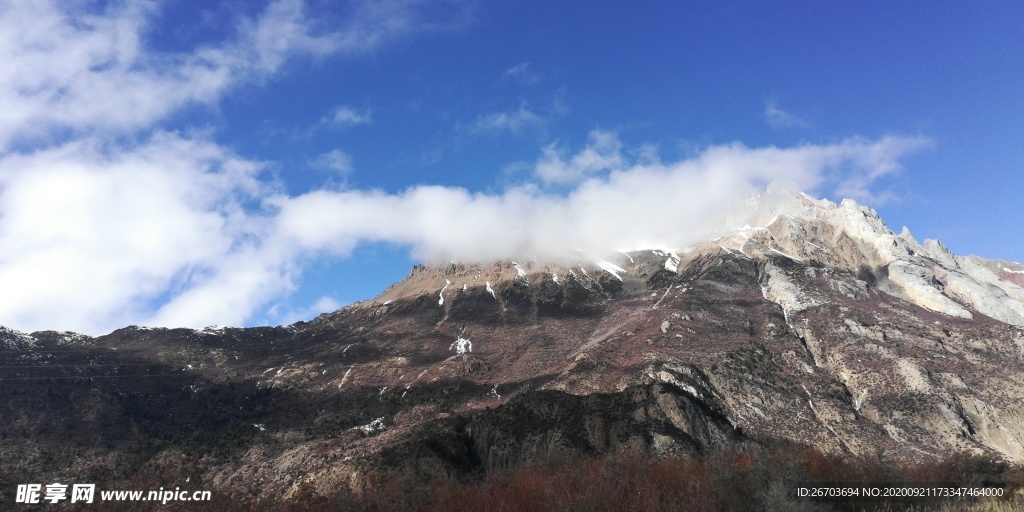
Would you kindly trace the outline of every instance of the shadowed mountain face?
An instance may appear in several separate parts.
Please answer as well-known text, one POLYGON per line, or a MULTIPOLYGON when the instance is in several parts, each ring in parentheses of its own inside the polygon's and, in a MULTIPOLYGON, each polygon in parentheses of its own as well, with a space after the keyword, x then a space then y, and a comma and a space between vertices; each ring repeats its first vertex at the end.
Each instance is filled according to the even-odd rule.
POLYGON ((478 475, 560 453, 706 453, 726 446, 780 439, 814 446, 829 452, 927 459, 959 450, 996 454, 1019 463, 1024 457, 1024 296, 1022 264, 953 255, 935 240, 920 244, 906 231, 894 235, 871 210, 847 201, 840 205, 798 196, 752 206, 743 225, 708 243, 678 251, 640 250, 600 260, 571 257, 562 262, 512 261, 489 265, 422 266, 375 299, 287 327, 182 329, 126 328, 95 338, 69 333, 0 331, 0 488, 6 493, 18 483, 120 481, 139 474, 158 475, 172 484, 184 478, 239 495, 287 496, 301 489, 328 493, 340 486, 370 486, 383 468, 406 467, 427 474, 478 475))

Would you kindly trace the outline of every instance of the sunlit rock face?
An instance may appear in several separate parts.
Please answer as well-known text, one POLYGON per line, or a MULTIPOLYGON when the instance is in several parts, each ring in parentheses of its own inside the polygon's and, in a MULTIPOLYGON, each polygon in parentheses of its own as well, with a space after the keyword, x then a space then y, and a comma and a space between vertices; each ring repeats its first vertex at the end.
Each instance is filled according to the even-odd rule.
POLYGON ((5 389, 0 398, 0 467, 19 468, 1 476, 12 481, 77 481, 173 469, 219 489, 239 494, 289 496, 301 490, 370 486, 381 468, 413 466, 424 472, 475 474, 516 466, 558 452, 704 453, 728 445, 783 439, 843 454, 885 453, 909 459, 931 458, 966 449, 1024 461, 1024 265, 954 254, 936 241, 917 242, 907 230, 895 235, 871 209, 846 200, 839 205, 800 194, 778 193, 751 200, 716 238, 691 247, 642 249, 596 256, 572 254, 554 262, 523 258, 487 264, 450 263, 420 266, 377 298, 283 328, 123 329, 95 339, 71 333, 0 331, 5 389))

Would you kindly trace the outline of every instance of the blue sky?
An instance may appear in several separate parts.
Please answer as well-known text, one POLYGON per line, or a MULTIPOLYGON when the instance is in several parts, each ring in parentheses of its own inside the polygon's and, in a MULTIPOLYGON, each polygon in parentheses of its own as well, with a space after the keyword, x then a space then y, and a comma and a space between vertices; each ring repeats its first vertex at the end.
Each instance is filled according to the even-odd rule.
POLYGON ((529 1, 239 2, 132 1, 76 3, 0 2, 0 120, 0 244, 0 276, 9 297, 0 301, 0 324, 26 330, 51 328, 100 333, 124 324, 181 325, 289 323, 380 292, 423 258, 479 260, 552 249, 563 239, 595 250, 679 244, 698 237, 727 202, 775 180, 795 183, 822 198, 852 197, 877 209, 892 230, 908 226, 918 239, 939 238, 955 252, 1024 262, 1020 198, 1024 197, 1024 7, 1017 3, 747 2, 533 2, 529 1), (595 204, 624 213, 623 225, 651 224, 650 230, 631 237, 598 238, 618 222, 595 204))

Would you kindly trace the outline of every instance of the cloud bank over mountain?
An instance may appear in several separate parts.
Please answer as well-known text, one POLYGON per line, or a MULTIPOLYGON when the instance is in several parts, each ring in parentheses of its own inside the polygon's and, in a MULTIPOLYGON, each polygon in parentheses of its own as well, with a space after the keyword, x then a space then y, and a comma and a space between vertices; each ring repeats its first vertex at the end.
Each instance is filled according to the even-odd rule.
POLYGON ((496 194, 474 193, 459 188, 422 185, 394 194, 370 190, 320 190, 294 197, 276 196, 267 198, 274 228, 267 239, 287 241, 286 246, 308 251, 328 250, 344 256, 361 242, 388 242, 410 246, 416 258, 437 262, 453 259, 476 262, 527 256, 556 258, 579 251, 589 254, 654 247, 681 247, 711 235, 739 201, 777 181, 810 191, 826 183, 828 174, 841 171, 845 177, 840 183, 867 183, 897 169, 899 157, 928 143, 922 138, 888 137, 877 140, 851 139, 830 145, 809 145, 790 148, 749 148, 739 143, 708 148, 692 158, 671 162, 633 162, 624 152, 614 133, 594 132, 590 144, 568 157, 549 147, 535 164, 534 180, 496 194), (571 183, 568 187, 552 188, 544 186, 552 175, 571 183))
POLYGON ((900 169, 900 157, 929 145, 924 137, 851 138, 830 144, 751 148, 739 143, 709 146, 688 158, 664 163, 647 151, 638 159, 614 132, 594 130, 584 148, 542 147, 527 179, 497 192, 475 192, 452 186, 415 185, 400 192, 326 187, 297 195, 289 194, 268 165, 219 144, 208 130, 170 131, 160 123, 176 112, 195 104, 214 105, 236 87, 279 72, 286 61, 298 57, 361 52, 438 25, 404 3, 357 10, 341 31, 315 31, 300 2, 281 0, 251 19, 241 19, 230 39, 182 53, 160 53, 147 49, 144 30, 156 9, 150 2, 127 2, 99 12, 73 12, 42 2, 7 2, 0 21, 0 141, 0 303, 0 324, 24 330, 57 328, 98 334, 126 324, 181 326, 245 323, 273 299, 294 291, 305 262, 320 256, 346 258, 359 244, 383 242, 407 246, 415 257, 427 261, 480 261, 527 256, 555 258, 576 251, 591 254, 648 247, 681 247, 709 236, 737 201, 778 181, 811 191, 836 192, 870 200, 875 181, 900 169), (377 23, 384 16, 402 23, 377 23))

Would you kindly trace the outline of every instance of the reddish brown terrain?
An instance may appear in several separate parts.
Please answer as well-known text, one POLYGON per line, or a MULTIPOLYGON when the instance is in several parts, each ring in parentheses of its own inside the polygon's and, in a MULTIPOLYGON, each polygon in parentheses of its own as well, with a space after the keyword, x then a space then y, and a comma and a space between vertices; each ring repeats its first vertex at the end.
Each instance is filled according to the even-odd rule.
POLYGON ((377 298, 286 327, 182 329, 124 328, 96 338, 68 333, 0 331, 0 499, 7 503, 17 482, 117 482, 148 474, 172 486, 185 481, 241 499, 275 499, 373 488, 388 471, 403 467, 426 477, 471 479, 563 454, 576 456, 611 453, 707 455, 739 446, 784 442, 839 456, 878 456, 907 461, 939 460, 954 452, 982 454, 1018 463, 1024 459, 1024 322, 1018 320, 1021 265, 947 254, 936 241, 919 245, 908 233, 894 235, 866 207, 803 201, 799 215, 775 214, 763 228, 746 228, 701 245, 678 251, 647 250, 618 253, 604 260, 573 257, 553 264, 533 261, 420 266, 377 298))

